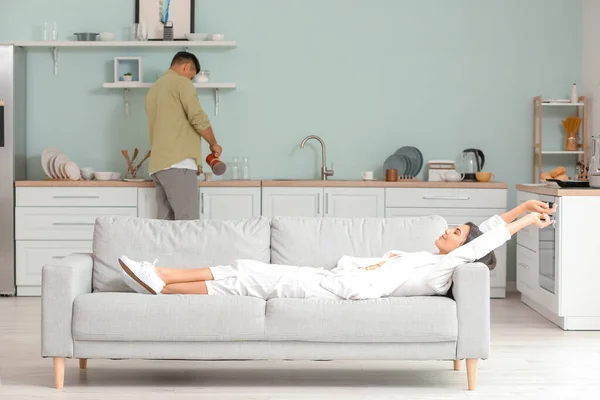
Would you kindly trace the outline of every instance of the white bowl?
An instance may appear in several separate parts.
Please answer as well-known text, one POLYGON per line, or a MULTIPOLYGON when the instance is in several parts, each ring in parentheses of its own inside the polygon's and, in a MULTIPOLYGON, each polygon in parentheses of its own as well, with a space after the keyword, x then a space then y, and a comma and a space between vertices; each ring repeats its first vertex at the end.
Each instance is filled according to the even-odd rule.
POLYGON ((113 41, 115 38, 115 34, 114 34, 110 32, 103 32, 99 34, 99 39, 102 41, 113 41))
POLYGON ((116 172, 112 172, 112 180, 120 180, 121 178, 121 173, 116 172))
POLYGON ((225 36, 222 34, 215 34, 211 35, 211 40, 214 41, 223 41, 225 40, 225 36))
POLYGON ((185 36, 187 40, 192 41, 204 41, 208 40, 211 35, 207 33, 187 33, 185 36))
POLYGON ((95 179, 99 181, 106 181, 113 180, 113 172, 95 172, 94 175, 95 179))

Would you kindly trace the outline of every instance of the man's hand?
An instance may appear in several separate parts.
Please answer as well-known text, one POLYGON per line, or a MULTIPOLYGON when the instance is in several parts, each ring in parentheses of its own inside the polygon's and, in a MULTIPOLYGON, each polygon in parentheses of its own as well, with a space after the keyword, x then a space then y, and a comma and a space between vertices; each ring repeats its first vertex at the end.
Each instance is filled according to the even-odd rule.
POLYGON ((211 152, 215 157, 219 158, 222 152, 222 148, 219 144, 216 143, 211 145, 210 146, 209 148, 211 152))

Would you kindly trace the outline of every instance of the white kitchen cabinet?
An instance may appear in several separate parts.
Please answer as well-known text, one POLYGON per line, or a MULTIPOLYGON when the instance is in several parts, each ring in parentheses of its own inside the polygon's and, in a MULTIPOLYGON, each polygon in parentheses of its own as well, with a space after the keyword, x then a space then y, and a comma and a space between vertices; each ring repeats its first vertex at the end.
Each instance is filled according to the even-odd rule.
POLYGON ((554 195, 530 192, 537 189, 524 186, 526 190, 519 189, 518 195, 519 203, 533 198, 542 201, 550 201, 558 204, 554 227, 548 227, 542 230, 533 227, 537 236, 523 229, 524 235, 518 236, 517 257, 517 287, 523 302, 560 327, 565 330, 600 330, 600 292, 597 285, 600 280, 600 269, 598 263, 600 251, 595 227, 600 226, 600 192, 588 188, 582 195, 565 190, 564 195, 558 189, 554 195))
POLYGON ((324 188, 325 201, 324 208, 326 217, 353 218, 383 217, 385 213, 385 209, 384 205, 385 199, 385 188, 324 188))
POLYGON ((128 216, 135 217, 137 212, 135 207, 16 207, 15 212, 15 240, 92 240, 95 222, 96 218, 102 216, 128 216))
POLYGON ((152 219, 156 219, 157 217, 156 188, 138 188, 137 197, 137 216, 140 218, 152 219))
POLYGON ((43 265, 59 261, 60 258, 72 253, 88 253, 92 251, 92 243, 95 221, 98 216, 136 216, 138 199, 136 187, 17 187, 15 195, 16 200, 15 215, 15 260, 17 296, 39 296, 41 292, 41 274, 43 265))
MULTIPOLYGON (((200 202, 200 219, 234 220, 260 216, 261 209, 260 205, 261 201, 261 192, 259 187, 201 187, 199 190, 200 202)), ((142 218, 157 219, 156 188, 138 188, 138 202, 137 213, 138 217, 142 218)))
POLYGON ((270 219, 277 216, 306 217, 323 217, 323 188, 311 187, 263 187, 262 192, 262 215, 270 219))
POLYGON ((200 190, 200 211, 201 219, 230 220, 236 220, 257 217, 261 215, 261 189, 257 187, 203 187, 200 190))
POLYGON ((32 241, 20 240, 16 242, 16 274, 17 296, 39 296, 41 293, 41 287, 42 271, 43 265, 51 263, 71 254, 76 253, 92 253, 92 241, 32 241))

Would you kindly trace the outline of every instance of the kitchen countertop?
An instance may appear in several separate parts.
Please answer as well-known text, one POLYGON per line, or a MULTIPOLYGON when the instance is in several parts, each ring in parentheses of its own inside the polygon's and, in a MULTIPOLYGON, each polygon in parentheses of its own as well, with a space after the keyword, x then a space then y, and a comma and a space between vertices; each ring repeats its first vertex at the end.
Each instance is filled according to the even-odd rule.
MULTIPOLYGON (((438 182, 416 181, 397 182, 352 180, 328 180, 326 181, 318 180, 221 180, 208 182, 202 181, 197 182, 199 187, 320 187, 341 187, 394 188, 448 188, 471 189, 508 189, 508 184, 500 182, 483 183, 473 182, 438 182)), ((26 180, 14 182, 16 187, 153 187, 156 185, 151 181, 136 182, 114 181, 94 181, 44 180, 26 180)))
POLYGON ((600 189, 592 188, 576 188, 570 189, 554 188, 548 187, 543 184, 521 184, 516 186, 516 190, 527 192, 545 195, 556 196, 558 197, 563 196, 600 196, 600 189))

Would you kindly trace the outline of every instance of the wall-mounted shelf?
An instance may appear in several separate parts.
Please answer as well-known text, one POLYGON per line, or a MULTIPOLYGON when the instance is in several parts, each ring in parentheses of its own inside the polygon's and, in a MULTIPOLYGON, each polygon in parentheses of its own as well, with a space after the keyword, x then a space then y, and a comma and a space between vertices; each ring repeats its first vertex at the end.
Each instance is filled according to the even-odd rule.
POLYGON ((577 163, 580 167, 580 171, 576 178, 578 180, 587 180, 587 174, 586 170, 587 164, 586 148, 587 134, 587 97, 583 96, 579 97, 578 103, 551 103, 544 102, 542 96, 537 96, 533 98, 533 175, 532 183, 540 183, 540 176, 543 168, 542 159, 543 155, 573 155, 577 156, 577 163), (577 144, 577 150, 543 150, 542 139, 543 115, 543 107, 550 106, 575 107, 575 114, 578 118, 581 112, 581 124, 579 128, 579 141, 577 144))
POLYGON ((584 154, 584 152, 582 151, 543 151, 540 153, 544 154, 553 155, 573 155, 584 154))
POLYGON ((55 48, 71 47, 88 48, 102 47, 107 48, 132 47, 171 48, 213 47, 232 48, 237 46, 236 41, 186 41, 182 40, 180 41, 27 41, 5 42, 0 42, 0 45, 14 45, 20 47, 55 48))
MULTIPOLYGON (((120 89, 147 89, 151 87, 154 83, 142 82, 126 82, 122 81, 117 83, 104 83, 103 88, 120 89)), ((236 89, 237 86, 236 83, 194 83, 194 86, 198 89, 236 89)))
POLYGON ((580 107, 584 106, 584 103, 581 102, 577 103, 572 103, 554 102, 544 102, 543 101, 542 106, 560 106, 580 107))
POLYGON ((236 41, 185 41, 180 41, 27 41, 5 42, 0 42, 0 45, 12 45, 27 48, 46 48, 51 49, 53 59, 54 71, 54 75, 58 74, 59 49, 62 48, 183 48, 187 49, 192 48, 233 48, 237 46, 236 41))
MULTIPOLYGON (((128 82, 120 81, 122 82, 110 83, 104 83, 102 87, 109 89, 120 89, 124 90, 125 104, 125 108, 126 114, 129 114, 129 90, 134 89, 149 89, 154 84, 147 82, 128 82)), ((215 102, 215 116, 218 116, 220 111, 220 90, 225 89, 232 90, 237 88, 237 83, 215 83, 209 82, 207 83, 194 83, 194 86, 198 89, 210 89, 214 90, 215 102)))

